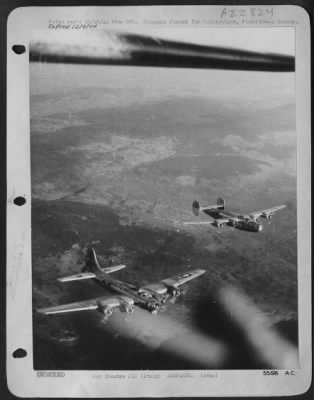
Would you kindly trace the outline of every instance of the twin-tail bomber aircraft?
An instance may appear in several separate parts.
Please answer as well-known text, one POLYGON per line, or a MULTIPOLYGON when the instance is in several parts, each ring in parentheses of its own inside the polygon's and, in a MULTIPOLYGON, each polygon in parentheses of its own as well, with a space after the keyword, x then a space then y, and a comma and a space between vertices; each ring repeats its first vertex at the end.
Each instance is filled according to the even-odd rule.
POLYGON ((61 282, 64 282, 87 279, 94 279, 104 288, 116 293, 114 296, 105 296, 83 301, 76 302, 63 305, 37 309, 37 312, 44 314, 54 314, 71 312, 89 310, 97 310, 108 317, 112 314, 114 310, 119 310, 130 314, 136 310, 134 306, 138 306, 149 311, 154 314, 168 301, 180 295, 180 286, 193 279, 203 274, 205 270, 198 269, 163 280, 157 283, 144 286, 139 288, 131 284, 113 278, 108 274, 126 267, 123 265, 119 265, 105 268, 101 268, 98 262, 94 248, 89 248, 86 255, 85 264, 81 273, 57 279, 61 282))
POLYGON ((241 214, 225 210, 225 200, 222 198, 217 198, 217 205, 213 205, 202 207, 198 201, 194 201, 192 204, 192 211, 195 216, 199 216, 199 212, 202 211, 214 219, 213 221, 185 222, 186 225, 193 225, 210 224, 217 227, 218 229, 223 227, 225 225, 242 230, 253 232, 262 232, 263 226, 261 222, 261 218, 264 218, 270 222, 273 214, 277 211, 286 207, 286 205, 281 205, 247 214, 241 214))

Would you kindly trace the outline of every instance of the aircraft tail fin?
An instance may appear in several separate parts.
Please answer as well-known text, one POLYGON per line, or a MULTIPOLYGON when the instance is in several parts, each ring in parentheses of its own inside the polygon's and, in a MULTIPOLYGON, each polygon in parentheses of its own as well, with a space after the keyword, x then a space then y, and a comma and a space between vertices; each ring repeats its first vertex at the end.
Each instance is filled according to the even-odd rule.
POLYGON ((193 201, 192 205, 192 209, 193 213, 195 216, 199 216, 200 211, 203 211, 208 209, 215 208, 222 210, 226 209, 225 208, 225 200, 221 197, 220 196, 217 200, 216 205, 209 206, 203 207, 200 204, 198 200, 193 201))
POLYGON ((217 208, 223 210, 225 209, 225 200, 221 197, 217 199, 217 208))
POLYGON ((85 265, 83 269, 83 271, 96 272, 97 270, 97 272, 101 271, 101 268, 97 259, 95 250, 93 249, 95 248, 88 248, 86 254, 85 261, 85 265))
POLYGON ((194 202, 193 200, 192 206, 192 210, 194 215, 197 216, 199 215, 200 208, 200 204, 199 202, 195 200, 194 202))
POLYGON ((225 202, 223 198, 218 198, 217 201, 216 205, 201 206, 199 202, 200 201, 193 201, 192 205, 192 209, 193 213, 195 216, 199 216, 200 211, 205 211, 211 209, 219 209, 224 210, 225 206, 225 202))

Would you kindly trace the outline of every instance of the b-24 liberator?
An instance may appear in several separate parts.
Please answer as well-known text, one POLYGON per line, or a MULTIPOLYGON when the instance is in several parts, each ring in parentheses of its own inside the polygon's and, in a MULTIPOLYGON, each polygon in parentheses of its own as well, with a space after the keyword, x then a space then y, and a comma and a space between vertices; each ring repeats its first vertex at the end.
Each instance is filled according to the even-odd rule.
POLYGON ((94 248, 89 248, 86 255, 85 264, 81 273, 57 279, 64 282, 88 279, 93 279, 103 287, 115 293, 113 296, 105 296, 87 300, 61 305, 37 309, 38 312, 46 315, 88 310, 97 310, 108 317, 112 314, 114 310, 119 310, 122 312, 131 313, 135 310, 135 306, 145 309, 154 314, 168 301, 179 296, 181 292, 180 287, 189 281, 203 274, 206 270, 198 269, 194 270, 163 280, 159 282, 141 287, 112 278, 109 274, 125 267, 125 265, 121 265, 104 268, 101 268, 97 259, 94 248))
POLYGON ((238 229, 253 232, 262 232, 263 226, 261 222, 261 218, 267 219, 269 223, 275 212, 286 207, 286 205, 280 205, 270 208, 245 214, 241 214, 234 212, 225 210, 225 200, 222 198, 218 198, 216 205, 205 206, 201 206, 199 202, 195 200, 192 204, 192 211, 195 216, 199 216, 200 210, 214 219, 210 221, 185 222, 186 225, 194 225, 209 224, 214 226, 219 229, 226 225, 238 229))

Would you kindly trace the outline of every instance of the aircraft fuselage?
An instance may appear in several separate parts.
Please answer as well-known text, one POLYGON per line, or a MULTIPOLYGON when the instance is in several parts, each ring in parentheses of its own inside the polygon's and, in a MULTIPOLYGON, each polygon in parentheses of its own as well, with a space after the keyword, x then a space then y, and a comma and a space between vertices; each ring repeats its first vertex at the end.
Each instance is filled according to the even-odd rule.
POLYGON ((147 290, 143 290, 131 284, 117 280, 112 278, 106 274, 98 272, 95 279, 101 286, 115 293, 119 294, 124 295, 133 299, 135 304, 151 312, 156 312, 165 302, 165 296, 147 290))
POLYGON ((242 230, 253 232, 259 232, 261 231, 263 227, 261 223, 240 215, 233 212, 222 210, 215 208, 211 208, 213 209, 209 209, 203 210, 203 212, 211 217, 216 220, 219 221, 219 219, 234 218, 238 219, 237 220, 228 222, 226 225, 233 227, 237 229, 242 230))

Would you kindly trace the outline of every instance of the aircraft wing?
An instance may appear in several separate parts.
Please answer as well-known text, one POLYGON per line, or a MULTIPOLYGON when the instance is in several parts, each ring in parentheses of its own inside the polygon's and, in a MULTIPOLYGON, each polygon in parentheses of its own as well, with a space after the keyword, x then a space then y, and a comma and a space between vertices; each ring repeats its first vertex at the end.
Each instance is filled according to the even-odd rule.
MULTIPOLYGON (((77 281, 78 280, 91 279, 96 277, 94 273, 92 272, 84 272, 80 273, 64 277, 58 278, 58 281, 61 282, 77 281)), ((103 272, 108 273, 108 274, 113 272, 117 271, 126 267, 125 265, 115 265, 117 266, 113 266, 102 268, 101 268, 103 272)))
POLYGON ((184 222, 185 225, 200 225, 207 224, 212 225, 217 227, 221 227, 222 225, 226 224, 232 220, 238 221, 236 220, 239 220, 235 217, 231 217, 229 218, 222 218, 210 221, 206 221, 190 222, 184 222))
POLYGON ((155 292, 161 294, 166 294, 169 287, 173 287, 177 288, 191 280, 198 277, 206 272, 206 271, 201 269, 197 269, 192 271, 177 275, 170 278, 165 279, 155 284, 146 285, 146 286, 142 288, 143 290, 147 289, 155 292))
POLYGON ((210 46, 167 40, 145 35, 100 30, 91 32, 69 32, 65 35, 57 31, 46 32, 39 37, 31 40, 29 48, 29 58, 31 62, 41 62, 83 64, 148 66, 157 67, 193 68, 264 71, 272 71, 287 72, 295 70, 295 58, 290 55, 266 53, 230 48, 210 46))
POLYGON ((61 313, 74 312, 91 310, 95 310, 101 307, 105 307, 116 308, 121 305, 122 300, 117 297, 101 297, 83 301, 82 301, 61 305, 44 308, 37 309, 36 312, 47 315, 52 314, 57 314, 61 313))
POLYGON ((171 286, 178 287, 186 283, 191 280, 196 278, 205 273, 206 271, 201 269, 197 269, 190 272, 188 272, 171 277, 161 281, 163 283, 167 285, 167 286, 171 286))
POLYGON ((202 224, 207 225, 213 225, 214 223, 214 221, 199 221, 197 222, 184 222, 185 225, 204 225, 202 224))
POLYGON ((258 211, 251 213, 250 212, 250 216, 258 217, 261 216, 265 216, 273 214, 273 213, 286 207, 286 205, 280 205, 267 209, 258 211))

